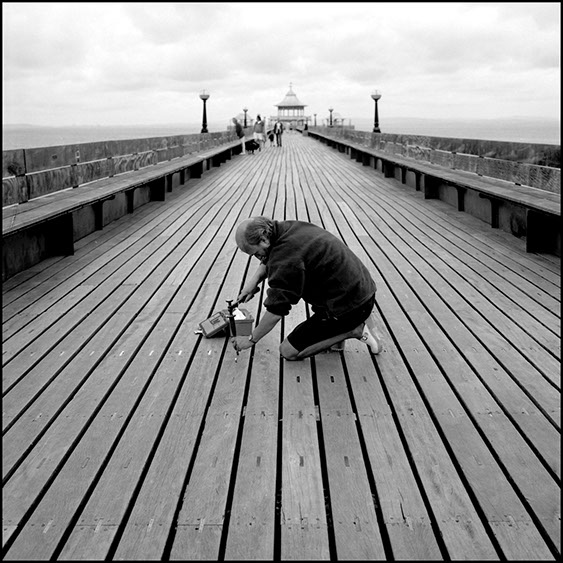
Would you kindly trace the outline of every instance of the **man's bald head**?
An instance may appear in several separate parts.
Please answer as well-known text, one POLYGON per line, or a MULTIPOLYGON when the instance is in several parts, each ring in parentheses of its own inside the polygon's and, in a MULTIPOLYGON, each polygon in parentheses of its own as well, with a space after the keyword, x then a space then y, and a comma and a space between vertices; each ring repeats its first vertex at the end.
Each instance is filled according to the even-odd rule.
POLYGON ((248 254, 260 257, 265 256, 264 252, 270 245, 270 239, 272 235, 274 226, 273 220, 267 217, 259 216, 246 219, 241 222, 236 229, 235 238, 236 243, 239 249, 248 254))
POLYGON ((240 247, 239 243, 255 245, 264 240, 269 241, 272 235, 274 226, 274 221, 267 217, 261 216, 258 216, 243 220, 238 226, 235 236, 237 244, 240 247))
POLYGON ((253 219, 249 218, 241 222, 238 226, 236 230, 235 237, 235 241, 238 247, 243 251, 247 244, 247 236, 246 234, 248 226, 252 223, 253 219))

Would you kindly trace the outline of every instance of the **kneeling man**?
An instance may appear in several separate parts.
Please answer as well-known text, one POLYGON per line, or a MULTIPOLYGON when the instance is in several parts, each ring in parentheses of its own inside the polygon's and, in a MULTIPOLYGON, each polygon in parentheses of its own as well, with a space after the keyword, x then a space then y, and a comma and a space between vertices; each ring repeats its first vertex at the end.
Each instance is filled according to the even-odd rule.
POLYGON ((300 360, 321 352, 348 338, 356 338, 367 344, 372 353, 378 354, 382 349, 372 312, 375 302, 376 285, 367 269, 359 259, 341 240, 322 228, 310 223, 298 221, 278 221, 265 217, 251 217, 238 225, 235 237, 238 248, 245 253, 261 260, 258 269, 246 283, 238 297, 239 302, 247 302, 258 290, 259 284, 267 278, 269 286, 264 304, 266 311, 250 336, 232 337, 231 342, 237 351, 250 348, 274 328, 277 323, 302 299, 311 306, 313 314, 290 333, 280 346, 280 353, 286 360, 300 360))

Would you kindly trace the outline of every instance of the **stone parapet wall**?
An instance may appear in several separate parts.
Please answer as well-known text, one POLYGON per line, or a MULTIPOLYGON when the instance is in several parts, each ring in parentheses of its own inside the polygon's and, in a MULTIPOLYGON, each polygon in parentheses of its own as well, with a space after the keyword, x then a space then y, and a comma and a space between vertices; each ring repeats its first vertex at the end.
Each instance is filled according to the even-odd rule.
POLYGON ((187 155, 192 155, 233 141, 237 137, 230 131, 203 134, 193 134, 125 140, 109 141, 3 151, 2 207, 20 203, 58 191, 79 186, 93 181, 143 168, 187 155))
POLYGON ((317 127, 311 129, 336 139, 340 138, 348 140, 356 144, 385 153, 432 163, 447 168, 468 171, 484 176, 500 179, 561 194, 560 179, 560 145, 521 143, 468 139, 446 138, 415 135, 391 134, 383 133, 379 134, 344 128, 317 127))

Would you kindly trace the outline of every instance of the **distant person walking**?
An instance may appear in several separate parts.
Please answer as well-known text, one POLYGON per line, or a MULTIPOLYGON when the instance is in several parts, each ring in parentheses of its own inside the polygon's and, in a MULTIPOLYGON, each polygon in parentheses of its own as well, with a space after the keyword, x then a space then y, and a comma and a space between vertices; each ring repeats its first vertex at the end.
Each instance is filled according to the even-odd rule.
POLYGON ((254 140, 258 143, 260 152, 265 143, 265 132, 264 134, 265 126, 264 122, 261 117, 258 113, 256 121, 254 125, 254 140))
POLYGON ((238 138, 241 139, 242 154, 246 154, 245 141, 245 137, 244 130, 242 126, 235 116, 234 118, 233 116, 232 121, 235 126, 235 131, 238 138))
POLYGON ((281 147, 282 145, 282 136, 284 128, 283 123, 278 119, 275 124, 274 127, 274 131, 276 138, 277 146, 281 147))

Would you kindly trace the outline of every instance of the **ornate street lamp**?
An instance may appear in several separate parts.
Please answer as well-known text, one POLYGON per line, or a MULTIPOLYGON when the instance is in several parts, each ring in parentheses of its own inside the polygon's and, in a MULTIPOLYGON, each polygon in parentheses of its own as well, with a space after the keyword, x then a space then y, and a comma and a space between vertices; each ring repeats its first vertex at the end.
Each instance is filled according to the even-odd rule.
POLYGON ((248 108, 246 107, 243 108, 244 114, 244 128, 247 128, 247 114, 248 108))
POLYGON ((371 95, 372 98, 375 102, 375 108, 374 125, 373 132, 376 133, 380 133, 379 123, 378 112, 378 101, 381 97, 381 93, 377 90, 375 90, 371 95))
POLYGON ((333 126, 332 115, 333 109, 331 106, 330 108, 328 108, 329 113, 330 111, 330 118, 329 127, 331 127, 333 126))
POLYGON ((208 133, 207 124, 206 103, 210 96, 208 92, 204 89, 205 90, 202 90, 199 96, 201 100, 202 98, 203 104, 203 115, 202 128, 201 133, 208 133))

